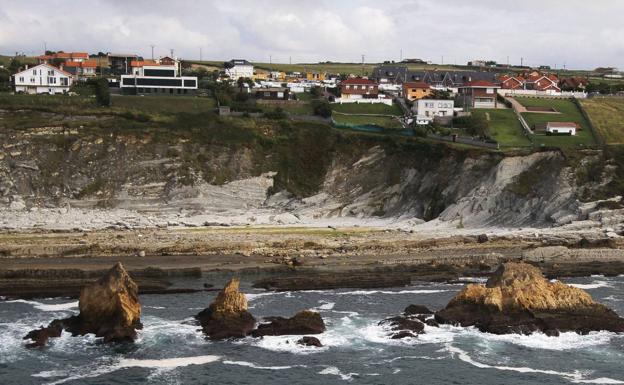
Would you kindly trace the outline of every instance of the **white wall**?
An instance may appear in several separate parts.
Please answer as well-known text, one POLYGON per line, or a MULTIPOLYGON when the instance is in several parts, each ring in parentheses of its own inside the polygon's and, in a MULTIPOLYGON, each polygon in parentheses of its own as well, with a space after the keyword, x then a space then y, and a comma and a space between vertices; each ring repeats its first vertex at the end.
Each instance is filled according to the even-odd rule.
POLYGON ((14 77, 15 92, 36 93, 59 93, 68 92, 73 82, 72 76, 50 65, 41 64, 16 73, 14 77))
POLYGON ((587 98, 587 93, 583 92, 568 92, 564 91, 560 92, 552 90, 542 91, 535 90, 511 89, 499 89, 498 93, 503 96, 524 96, 547 97, 577 98, 582 99, 587 98))

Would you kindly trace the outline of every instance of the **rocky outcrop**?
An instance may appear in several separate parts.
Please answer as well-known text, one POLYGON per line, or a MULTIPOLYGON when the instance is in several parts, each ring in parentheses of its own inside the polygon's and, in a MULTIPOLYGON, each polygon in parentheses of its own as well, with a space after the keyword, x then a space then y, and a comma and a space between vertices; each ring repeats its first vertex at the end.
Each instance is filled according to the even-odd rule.
POLYGON ((297 344, 305 346, 317 347, 321 347, 323 346, 319 339, 315 337, 311 336, 304 336, 296 342, 297 344))
POLYGON ((396 287, 405 286, 411 284, 411 277, 409 274, 393 273, 379 273, 375 272, 365 273, 360 272, 354 273, 342 272, 338 274, 326 274, 328 273, 309 275, 311 274, 292 276, 294 277, 271 277, 259 280, 254 283, 253 287, 279 291, 312 290, 323 290, 343 288, 373 288, 396 287))
POLYGON ((216 340, 231 338, 242 338, 248 335, 253 329, 256 323, 255 319, 248 311, 247 299, 244 294, 239 291, 239 278, 234 278, 229 281, 219 293, 211 305, 195 316, 202 327, 203 332, 211 339, 216 340))
POLYGON ((412 304, 405 308, 403 315, 393 317, 383 320, 378 323, 379 326, 388 326, 391 330, 390 337, 393 339, 400 339, 410 337, 417 337, 418 334, 424 333, 425 324, 432 326, 437 326, 437 324, 432 323, 433 319, 433 312, 425 306, 412 304))
POLYGON ((470 284, 450 301, 446 308, 437 312, 434 319, 440 323, 473 326, 484 332, 499 334, 515 333, 528 334, 538 331, 551 335, 557 335, 561 332, 574 331, 582 334, 596 330, 605 330, 615 332, 624 332, 624 319, 620 318, 614 311, 593 301, 590 295, 581 289, 569 286, 557 281, 551 282, 544 278, 539 268, 523 263, 505 263, 492 275, 485 285, 470 284))
POLYGON ((265 319, 270 322, 266 323, 260 324, 257 329, 253 331, 252 335, 255 337, 259 337, 267 335, 291 335, 314 334, 318 334, 323 333, 326 329, 325 324, 319 313, 307 310, 305 310, 298 313, 294 316, 290 318, 278 317, 270 317, 265 319))
POLYGON ((34 341, 27 346, 44 346, 49 338, 61 336, 62 330, 70 332, 73 336, 90 334, 94 334, 105 342, 132 342, 136 337, 136 330, 143 328, 140 321, 141 307, 138 296, 138 288, 136 284, 128 274, 121 263, 117 263, 114 267, 109 270, 105 275, 92 284, 84 287, 81 292, 79 300, 79 314, 65 319, 55 320, 47 327, 32 331, 23 338, 34 341))

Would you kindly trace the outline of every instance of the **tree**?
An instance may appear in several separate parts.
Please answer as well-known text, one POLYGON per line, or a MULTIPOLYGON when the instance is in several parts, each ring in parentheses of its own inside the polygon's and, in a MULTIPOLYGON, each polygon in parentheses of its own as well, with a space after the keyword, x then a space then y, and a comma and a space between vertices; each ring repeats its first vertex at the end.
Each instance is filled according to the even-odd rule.
POLYGON ((331 117, 332 113, 332 111, 330 105, 327 101, 316 100, 313 104, 313 110, 314 114, 322 117, 327 118, 331 117))
POLYGON ((8 67, 10 73, 13 74, 19 72, 20 68, 23 65, 17 57, 14 57, 11 61, 8 67))
POLYGON ((111 103, 110 95, 110 91, 108 82, 106 78, 98 78, 94 83, 95 93, 96 99, 99 105, 108 107, 111 103))
POLYGON ((313 86, 310 90, 311 97, 318 98, 322 96, 322 88, 319 86, 313 86))

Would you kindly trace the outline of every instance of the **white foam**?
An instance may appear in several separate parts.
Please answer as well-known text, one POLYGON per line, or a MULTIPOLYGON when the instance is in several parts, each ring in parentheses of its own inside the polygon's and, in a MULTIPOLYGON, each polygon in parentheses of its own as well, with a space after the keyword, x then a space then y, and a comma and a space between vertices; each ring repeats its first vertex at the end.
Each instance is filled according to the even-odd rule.
POLYGON ((335 304, 334 302, 330 302, 321 300, 322 301, 318 301, 323 304, 315 308, 321 310, 331 310, 334 308, 335 304))
MULTIPOLYGON (((251 340, 252 345, 268 350, 276 352, 286 352, 296 354, 309 354, 322 352, 327 350, 329 345, 326 344, 329 342, 322 339, 322 335, 318 335, 319 340, 325 345, 322 347, 307 346, 296 343, 303 335, 299 336, 293 335, 288 335, 286 336, 264 336, 261 338, 256 338, 251 340)), ((244 340, 246 341, 241 341, 242 343, 250 341, 244 340)))
POLYGON ((611 287, 613 286, 609 283, 605 281, 595 281, 594 283, 586 284, 569 283, 568 285, 571 286, 585 290, 588 290, 595 289, 603 287, 611 287))
POLYGON ((231 365, 236 365, 253 368, 255 369, 266 370, 283 370, 290 369, 296 367, 308 367, 304 365, 286 366, 260 366, 250 362, 244 361, 233 361, 225 360, 221 362, 224 364, 231 365))
POLYGON ((78 307, 78 301, 68 302, 70 303, 52 304, 45 304, 40 302, 19 299, 17 300, 6 301, 6 303, 22 303, 31 305, 35 308, 39 310, 46 311, 68 311, 78 307))
POLYGON ((333 366, 329 366, 319 372, 318 373, 318 374, 325 375, 334 375, 340 377, 342 380, 349 381, 353 379, 353 376, 357 376, 359 374, 357 373, 342 373, 339 368, 333 366))
POLYGON ((209 363, 215 362, 221 359, 221 356, 211 355, 203 355, 201 356, 184 357, 165 359, 122 359, 116 366, 116 368, 124 368, 135 367, 146 368, 171 369, 193 365, 203 365, 209 363))
POLYGON ((562 377, 576 383, 588 383, 611 384, 622 384, 622 381, 608 378, 589 379, 585 378, 585 374, 580 371, 566 372, 544 369, 537 369, 526 367, 498 366, 483 363, 476 361, 469 356, 468 353, 447 343, 446 348, 451 354, 459 359, 476 367, 486 369, 494 369, 504 371, 512 371, 522 373, 537 373, 562 377))
POLYGON ((414 290, 401 290, 397 291, 379 290, 358 290, 354 291, 342 292, 335 293, 335 295, 360 295, 383 294, 390 295, 413 294, 432 294, 453 291, 455 290, 435 289, 416 289, 414 290))

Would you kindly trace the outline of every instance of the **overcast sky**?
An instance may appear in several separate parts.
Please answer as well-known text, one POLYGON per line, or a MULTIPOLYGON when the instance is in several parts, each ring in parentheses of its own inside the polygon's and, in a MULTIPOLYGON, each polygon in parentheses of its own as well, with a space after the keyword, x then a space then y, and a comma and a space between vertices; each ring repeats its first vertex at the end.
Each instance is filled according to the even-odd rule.
POLYGON ((525 65, 546 65, 571 68, 593 68, 597 66, 624 67, 624 28, 622 24, 624 1, 618 0, 350 0, 231 0, 70 0, 0 0, 0 54, 12 54, 18 51, 30 55, 42 53, 45 41, 49 50, 103 52, 134 52, 149 58, 152 44, 156 45, 155 56, 166 55, 172 47, 178 57, 198 59, 202 47, 204 61, 237 58, 268 62, 271 54, 273 62, 316 62, 325 60, 359 62, 363 53, 367 62, 399 59, 402 48, 404 58, 420 58, 436 62, 464 64, 467 60, 483 58, 518 64, 523 56, 525 65))

